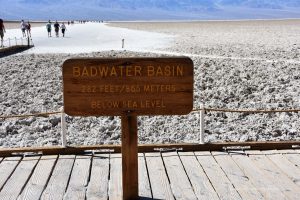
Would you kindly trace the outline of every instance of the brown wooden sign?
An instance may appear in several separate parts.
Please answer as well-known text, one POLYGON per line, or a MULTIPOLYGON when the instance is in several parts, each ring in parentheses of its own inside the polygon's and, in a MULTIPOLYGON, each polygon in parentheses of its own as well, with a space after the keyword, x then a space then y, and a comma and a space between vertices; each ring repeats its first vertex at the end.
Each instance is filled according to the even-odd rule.
POLYGON ((74 116, 120 116, 129 111, 135 115, 180 115, 187 114, 193 109, 193 63, 190 58, 184 57, 167 57, 165 58, 120 58, 116 59, 112 58, 86 58, 70 59, 64 62, 63 67, 63 75, 64 107, 66 114, 74 116))

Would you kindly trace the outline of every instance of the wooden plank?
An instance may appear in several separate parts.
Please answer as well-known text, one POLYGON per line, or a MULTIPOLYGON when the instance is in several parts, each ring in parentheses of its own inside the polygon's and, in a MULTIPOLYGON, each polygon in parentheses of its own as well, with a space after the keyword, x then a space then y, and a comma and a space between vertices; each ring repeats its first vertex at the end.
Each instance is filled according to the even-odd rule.
POLYGON ((174 114, 179 115, 187 114, 191 112, 193 107, 193 61, 187 57, 165 57, 145 58, 90 58, 70 59, 64 62, 63 69, 64 110, 68 115, 77 116, 121 116, 129 110, 137 115, 170 115, 174 114))
POLYGON ((300 168, 299 168, 294 164, 292 163, 285 157, 280 153, 276 151, 266 151, 266 155, 272 162, 276 164, 276 166, 282 170, 293 182, 299 186, 300 186, 300 168))
POLYGON ((54 168, 52 174, 46 187, 41 197, 42 200, 59 200, 63 199, 68 183, 69 179, 72 169, 75 158, 75 155, 60 155, 54 168))
POLYGON ((35 156, 33 157, 27 157, 23 158, 19 165, 17 167, 12 175, 6 183, 0 193, 0 199, 2 200, 13 199, 17 199, 18 195, 22 192, 23 187, 26 185, 27 181, 30 177, 36 165, 40 158, 40 156, 35 156))
POLYGON ((150 184, 152 189, 153 199, 159 199, 174 200, 174 196, 173 196, 170 184, 166 173, 160 153, 146 153, 145 155, 146 157, 146 161, 148 169, 150 181, 150 184))
POLYGON ((90 175, 90 170, 91 156, 86 156, 88 155, 80 156, 81 155, 77 156, 76 157, 68 187, 65 196, 64 195, 64 200, 85 200, 86 192, 86 188, 88 184, 88 180, 90 175))
POLYGON ((14 156, 14 154, 20 154, 28 152, 38 153, 42 152, 43 155, 75 155, 84 154, 86 151, 91 150, 112 150, 115 152, 121 152, 121 146, 119 145, 88 145, 84 146, 71 146, 63 147, 59 146, 41 147, 32 147, 12 148, 0 148, 0 156, 4 156, 8 157, 10 156, 14 156))
POLYGON ((300 151, 296 150, 281 150, 278 152, 282 153, 283 156, 287 158, 290 162, 294 164, 299 168, 300 168, 300 151))
MULTIPOLYGON (((140 153, 144 152, 157 152, 157 150, 162 148, 165 149, 182 149, 182 151, 221 151, 225 148, 232 147, 251 147, 251 150, 287 149, 292 149, 292 145, 300 145, 300 141, 269 141, 267 142, 223 142, 215 143, 197 144, 187 143, 165 144, 142 144, 138 145, 138 150, 140 153)), ((89 150, 112 150, 116 153, 121 153, 121 145, 89 145, 87 146, 74 146, 62 147, 58 146, 44 147, 35 147, 13 148, 0 148, 0 156, 11 156, 16 153, 33 152, 41 152, 45 155, 65 155, 82 154, 89 150)))
POLYGON ((233 159, 236 163, 250 180, 252 183, 256 188, 262 194, 265 199, 286 199, 285 195, 284 195, 276 185, 264 175, 264 174, 247 155, 244 154, 244 152, 236 152, 230 151, 232 152, 229 152, 233 159))
POLYGON ((0 164, 0 192, 1 190, 1 189, 4 185, 7 180, 14 171, 17 166, 19 163, 21 159, 21 157, 8 157, 4 159, 3 160, 0 164))
POLYGON ((138 152, 137 145, 138 141, 137 124, 137 116, 128 114, 130 115, 124 115, 121 117, 122 131, 121 135, 122 139, 122 175, 123 195, 123 199, 126 200, 133 199, 137 199, 139 194, 138 189, 138 152))
POLYGON ((187 175, 183 167, 177 152, 170 152, 168 153, 162 153, 163 160, 165 165, 166 169, 170 182, 171 188, 173 192, 175 199, 190 200, 192 200, 197 199, 187 175))
POLYGON ((198 160, 212 184, 218 194, 219 198, 222 199, 241 199, 241 197, 223 171, 213 157, 210 152, 195 152, 195 156, 196 155, 198 160))
POLYGON ((108 154, 99 154, 93 156, 91 176, 89 184, 88 183, 87 193, 86 198, 87 196, 87 200, 107 200, 108 198, 108 188, 109 168, 109 163, 110 155, 108 154))
POLYGON ((179 152, 180 159, 181 159, 188 176, 192 184, 195 193, 198 199, 219 199, 219 198, 216 192, 210 182, 208 178, 198 161, 193 152, 179 152))
POLYGON ((228 178, 234 186, 242 198, 243 199, 257 199, 263 199, 263 197, 259 191, 255 188, 249 179, 239 167, 233 160, 230 155, 229 156, 227 152, 212 152, 212 154, 219 165, 223 170, 228 178))
POLYGON ((143 153, 139 153, 138 158, 138 162, 139 162, 138 166, 139 174, 139 197, 142 198, 152 198, 150 184, 148 176, 148 173, 145 161, 145 158, 143 153))
POLYGON ((298 192, 300 188, 296 185, 285 175, 283 171, 282 171, 271 161, 264 155, 258 154, 257 155, 253 154, 249 154, 249 157, 259 169, 261 169, 265 176, 263 177, 265 178, 276 184, 276 185, 284 195, 290 199, 298 199, 300 193, 298 192))
POLYGON ((109 190, 109 199, 112 200, 120 200, 123 198, 122 194, 122 161, 121 154, 111 154, 110 161, 110 171, 109 190))
POLYGON ((22 192, 18 199, 20 200, 24 200, 28 199, 29 200, 39 200, 44 189, 46 185, 55 163, 57 158, 57 156, 42 156, 37 165, 30 179, 26 185, 25 189, 22 192))

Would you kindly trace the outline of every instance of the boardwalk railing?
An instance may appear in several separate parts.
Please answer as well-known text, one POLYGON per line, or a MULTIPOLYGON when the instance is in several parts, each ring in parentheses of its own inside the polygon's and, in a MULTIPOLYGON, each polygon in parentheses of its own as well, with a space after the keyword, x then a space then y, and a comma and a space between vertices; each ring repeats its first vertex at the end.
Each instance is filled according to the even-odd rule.
POLYGON ((24 38, 24 37, 19 38, 15 37, 13 38, 9 38, 2 41, 4 42, 1 42, 0 47, 1 48, 8 48, 16 46, 29 46, 27 47, 33 46, 33 42, 31 37, 24 38))
MULTIPOLYGON (((198 140, 199 138, 199 144, 205 144, 204 139, 204 135, 205 125, 204 121, 205 113, 210 112, 220 112, 241 113, 255 114, 260 113, 280 113, 284 112, 288 113, 295 112, 300 112, 300 109, 292 109, 272 110, 242 110, 211 108, 205 108, 202 104, 199 109, 193 109, 192 113, 193 112, 199 113, 199 126, 200 126, 199 130, 199 135, 198 140)), ((66 119, 65 121, 66 116, 63 109, 61 110, 63 111, 48 112, 40 113, 28 114, 20 115, 0 116, 0 120, 1 119, 22 118, 33 117, 33 116, 38 117, 46 117, 52 115, 56 115, 60 114, 61 116, 61 139, 62 143, 61 146, 63 147, 67 147, 67 143, 66 136, 67 132, 66 125, 66 119)))

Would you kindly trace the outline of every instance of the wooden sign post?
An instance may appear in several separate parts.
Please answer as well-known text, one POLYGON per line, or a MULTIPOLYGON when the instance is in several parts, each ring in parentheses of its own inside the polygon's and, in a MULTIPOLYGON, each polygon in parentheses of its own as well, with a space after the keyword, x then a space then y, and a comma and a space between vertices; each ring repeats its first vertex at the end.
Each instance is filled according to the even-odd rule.
POLYGON ((138 199, 138 147, 137 120, 137 116, 131 115, 129 112, 128 115, 121 117, 122 133, 122 173, 123 199, 138 199))
POLYGON ((67 114, 73 116, 121 116, 122 130, 122 165, 123 187, 123 199, 127 200, 132 199, 138 199, 138 148, 137 119, 137 115, 181 115, 188 114, 193 109, 193 62, 188 57, 165 57, 163 58, 122 58, 118 59, 104 58, 86 58, 70 59, 64 62, 63 67, 63 81, 64 103, 64 109, 67 114))

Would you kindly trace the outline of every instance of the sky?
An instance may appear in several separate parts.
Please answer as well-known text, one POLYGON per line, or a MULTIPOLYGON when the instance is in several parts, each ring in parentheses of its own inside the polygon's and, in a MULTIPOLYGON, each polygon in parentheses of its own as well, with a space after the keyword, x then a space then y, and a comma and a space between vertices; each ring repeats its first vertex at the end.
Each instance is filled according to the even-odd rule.
POLYGON ((117 21, 122 20, 209 20, 252 19, 271 19, 294 18, 300 18, 300 0, 0 0, 1 9, 0 10, 0 18, 8 20, 17 20, 21 19, 40 20, 56 19, 61 20, 79 20, 83 19, 94 20, 113 20, 117 21))

